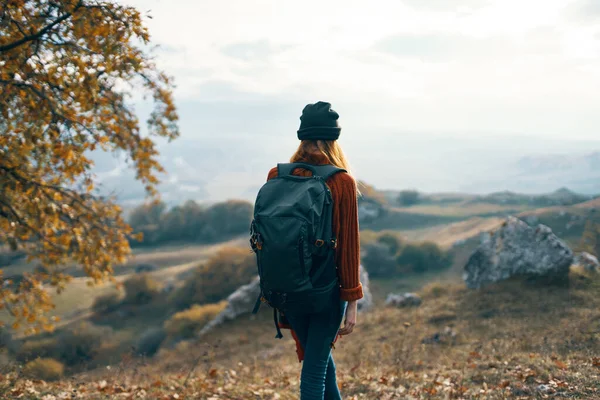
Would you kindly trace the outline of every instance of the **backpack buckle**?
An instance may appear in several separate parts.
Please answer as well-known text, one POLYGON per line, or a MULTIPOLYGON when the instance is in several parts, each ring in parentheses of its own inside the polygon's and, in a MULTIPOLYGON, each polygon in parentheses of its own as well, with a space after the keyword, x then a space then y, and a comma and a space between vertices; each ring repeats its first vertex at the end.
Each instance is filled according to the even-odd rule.
POLYGON ((255 245, 258 250, 262 250, 262 249, 263 242, 260 233, 256 233, 254 241, 255 245))
POLYGON ((325 244, 324 240, 320 239, 317 239, 315 242, 315 246, 319 248, 323 246, 325 244))

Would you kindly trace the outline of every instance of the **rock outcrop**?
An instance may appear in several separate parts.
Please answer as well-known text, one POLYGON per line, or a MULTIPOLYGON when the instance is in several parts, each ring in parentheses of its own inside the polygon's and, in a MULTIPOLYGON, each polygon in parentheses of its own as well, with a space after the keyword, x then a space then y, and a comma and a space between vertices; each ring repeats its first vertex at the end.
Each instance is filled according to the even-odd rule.
POLYGON ((515 276, 523 275, 528 276, 546 277, 552 279, 566 279, 573 260, 573 253, 569 247, 553 233, 549 227, 542 225, 531 227, 516 217, 509 217, 502 226, 492 234, 482 236, 482 241, 479 247, 471 256, 465 267, 464 280, 469 288, 477 288, 515 276))
POLYGON ((259 280, 257 276, 252 282, 239 288, 226 299, 228 303, 225 309, 206 325, 203 327, 199 333, 200 336, 204 334, 227 321, 235 319, 242 315, 251 313, 260 292, 259 280))
POLYGON ((422 304, 422 300, 417 294, 411 293, 406 293, 402 294, 388 294, 385 304, 386 306, 405 307, 417 307, 422 304))
POLYGON ((373 298, 370 289, 369 275, 366 269, 363 265, 360 265, 360 280, 362 284, 363 288, 363 298, 358 301, 358 310, 362 312, 369 310, 373 305, 373 298))
MULTIPOLYGON (((252 282, 239 288, 226 299, 228 303, 225 309, 200 330, 199 335, 201 336, 227 321, 233 320, 243 315, 250 314, 254 307, 256 301, 260 292, 259 280, 257 276, 252 282)), ((372 295, 369 289, 369 280, 368 273, 361 264, 360 273, 360 279, 362 283, 364 296, 358 303, 358 307, 359 311, 365 311, 372 307, 373 303, 372 295)))

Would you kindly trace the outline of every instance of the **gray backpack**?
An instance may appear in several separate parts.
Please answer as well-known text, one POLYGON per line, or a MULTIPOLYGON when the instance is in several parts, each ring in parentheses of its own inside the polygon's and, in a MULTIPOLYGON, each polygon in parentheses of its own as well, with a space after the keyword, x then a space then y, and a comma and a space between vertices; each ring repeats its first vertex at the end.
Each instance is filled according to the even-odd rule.
POLYGON ((335 249, 337 245, 337 238, 333 236, 332 223, 333 200, 330 190, 326 184, 326 180, 333 175, 344 170, 331 165, 313 165, 301 163, 278 164, 278 176, 270 180, 260 189, 255 203, 250 242, 252 249, 256 253, 261 292, 253 313, 258 311, 261 302, 268 303, 274 310, 274 320, 280 337, 277 309, 284 313, 290 310, 297 310, 307 313, 318 312, 334 299, 334 294, 339 287, 335 262, 335 249), (313 175, 308 177, 296 176, 291 173, 298 168, 303 168, 311 171, 313 175))

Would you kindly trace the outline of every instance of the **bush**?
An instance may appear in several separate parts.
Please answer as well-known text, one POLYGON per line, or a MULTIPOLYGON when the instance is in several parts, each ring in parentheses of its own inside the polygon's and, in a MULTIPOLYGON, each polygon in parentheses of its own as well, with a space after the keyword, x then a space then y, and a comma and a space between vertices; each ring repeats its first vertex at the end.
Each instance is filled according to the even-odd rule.
POLYGON ((138 305, 147 303, 154 299, 161 291, 161 284, 153 278, 147 273, 142 273, 131 277, 124 281, 125 294, 124 303, 138 305))
POLYGON ((51 357, 56 355, 58 343, 56 338, 49 337, 47 338, 37 339, 24 341, 16 351, 15 358, 21 362, 25 362, 33 360, 37 358, 51 357))
POLYGON ((403 206, 411 206, 416 204, 419 203, 420 197, 420 195, 418 191, 412 190, 404 190, 399 193, 398 199, 398 203, 403 206))
POLYGON ((46 381, 52 381, 61 379, 64 373, 64 365, 60 362, 51 358, 39 358, 29 362, 23 367, 23 374, 29 378, 40 379, 46 381))
POLYGON ((399 253, 402 248, 402 242, 398 234, 387 232, 382 234, 377 238, 377 242, 388 247, 391 255, 395 256, 399 253))
POLYGON ((418 273, 440 270, 449 267, 452 262, 452 256, 434 243, 428 242, 420 244, 410 244, 406 245, 397 259, 397 262, 403 270, 411 270, 418 273))
POLYGON ((202 216, 202 226, 210 227, 214 229, 204 231, 200 237, 205 241, 211 242, 224 239, 247 232, 252 219, 253 205, 245 201, 232 200, 225 202, 216 204, 206 210, 202 216))
POLYGON ((92 305, 92 309, 95 313, 99 314, 108 313, 112 311, 116 310, 121 303, 123 299, 122 292, 112 292, 96 297, 92 305))
POLYGON ((191 242, 213 242, 230 238, 247 232, 252 216, 253 207, 251 203, 243 201, 234 200, 220 203, 207 208, 202 207, 193 201, 188 201, 184 204, 167 210, 167 206, 163 203, 148 205, 143 205, 133 210, 128 220, 135 231, 143 233, 144 238, 142 243, 133 242, 132 245, 155 245, 178 241, 191 242))
POLYGON ((194 305, 190 309, 176 313, 170 319, 165 322, 165 330, 169 336, 186 339, 194 336, 196 332, 213 319, 222 311, 224 310, 227 305, 226 301, 219 302, 221 303, 202 305, 194 305))
POLYGON ((170 300, 179 309, 189 308, 193 304, 215 303, 224 299, 240 286, 249 283, 257 273, 256 259, 254 254, 244 247, 225 247, 205 263, 195 269, 193 275, 185 285, 171 295, 170 300))
POLYGON ((58 336, 58 357, 68 365, 72 365, 92 360, 102 345, 112 334, 112 329, 108 327, 102 327, 94 325, 88 322, 82 322, 62 332, 58 336))
POLYGON ((17 346, 17 342, 12 338, 12 334, 4 327, 0 326, 0 350, 5 349, 7 349, 12 352, 16 351, 17 346))
POLYGON ((139 355, 148 356, 150 357, 156 354, 167 335, 166 331, 161 327, 155 327, 147 330, 141 337, 135 347, 136 353, 139 355))
POLYGON ((379 277, 387 277, 395 275, 398 271, 398 265, 395 257, 390 250, 388 245, 376 242, 368 245, 364 247, 364 255, 362 258, 362 262, 369 273, 370 277, 376 278, 379 277))

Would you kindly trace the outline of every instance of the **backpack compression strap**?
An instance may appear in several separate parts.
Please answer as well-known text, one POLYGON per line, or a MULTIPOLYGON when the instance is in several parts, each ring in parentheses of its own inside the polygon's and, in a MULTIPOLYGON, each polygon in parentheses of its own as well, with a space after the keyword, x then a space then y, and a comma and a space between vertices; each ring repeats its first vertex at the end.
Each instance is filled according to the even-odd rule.
POLYGON ((339 172, 347 172, 346 170, 336 167, 332 165, 315 165, 304 163, 285 163, 277 165, 278 171, 278 176, 284 176, 291 175, 294 170, 298 168, 303 168, 309 170, 313 173, 313 176, 317 176, 321 177, 326 180, 335 174, 339 172))

